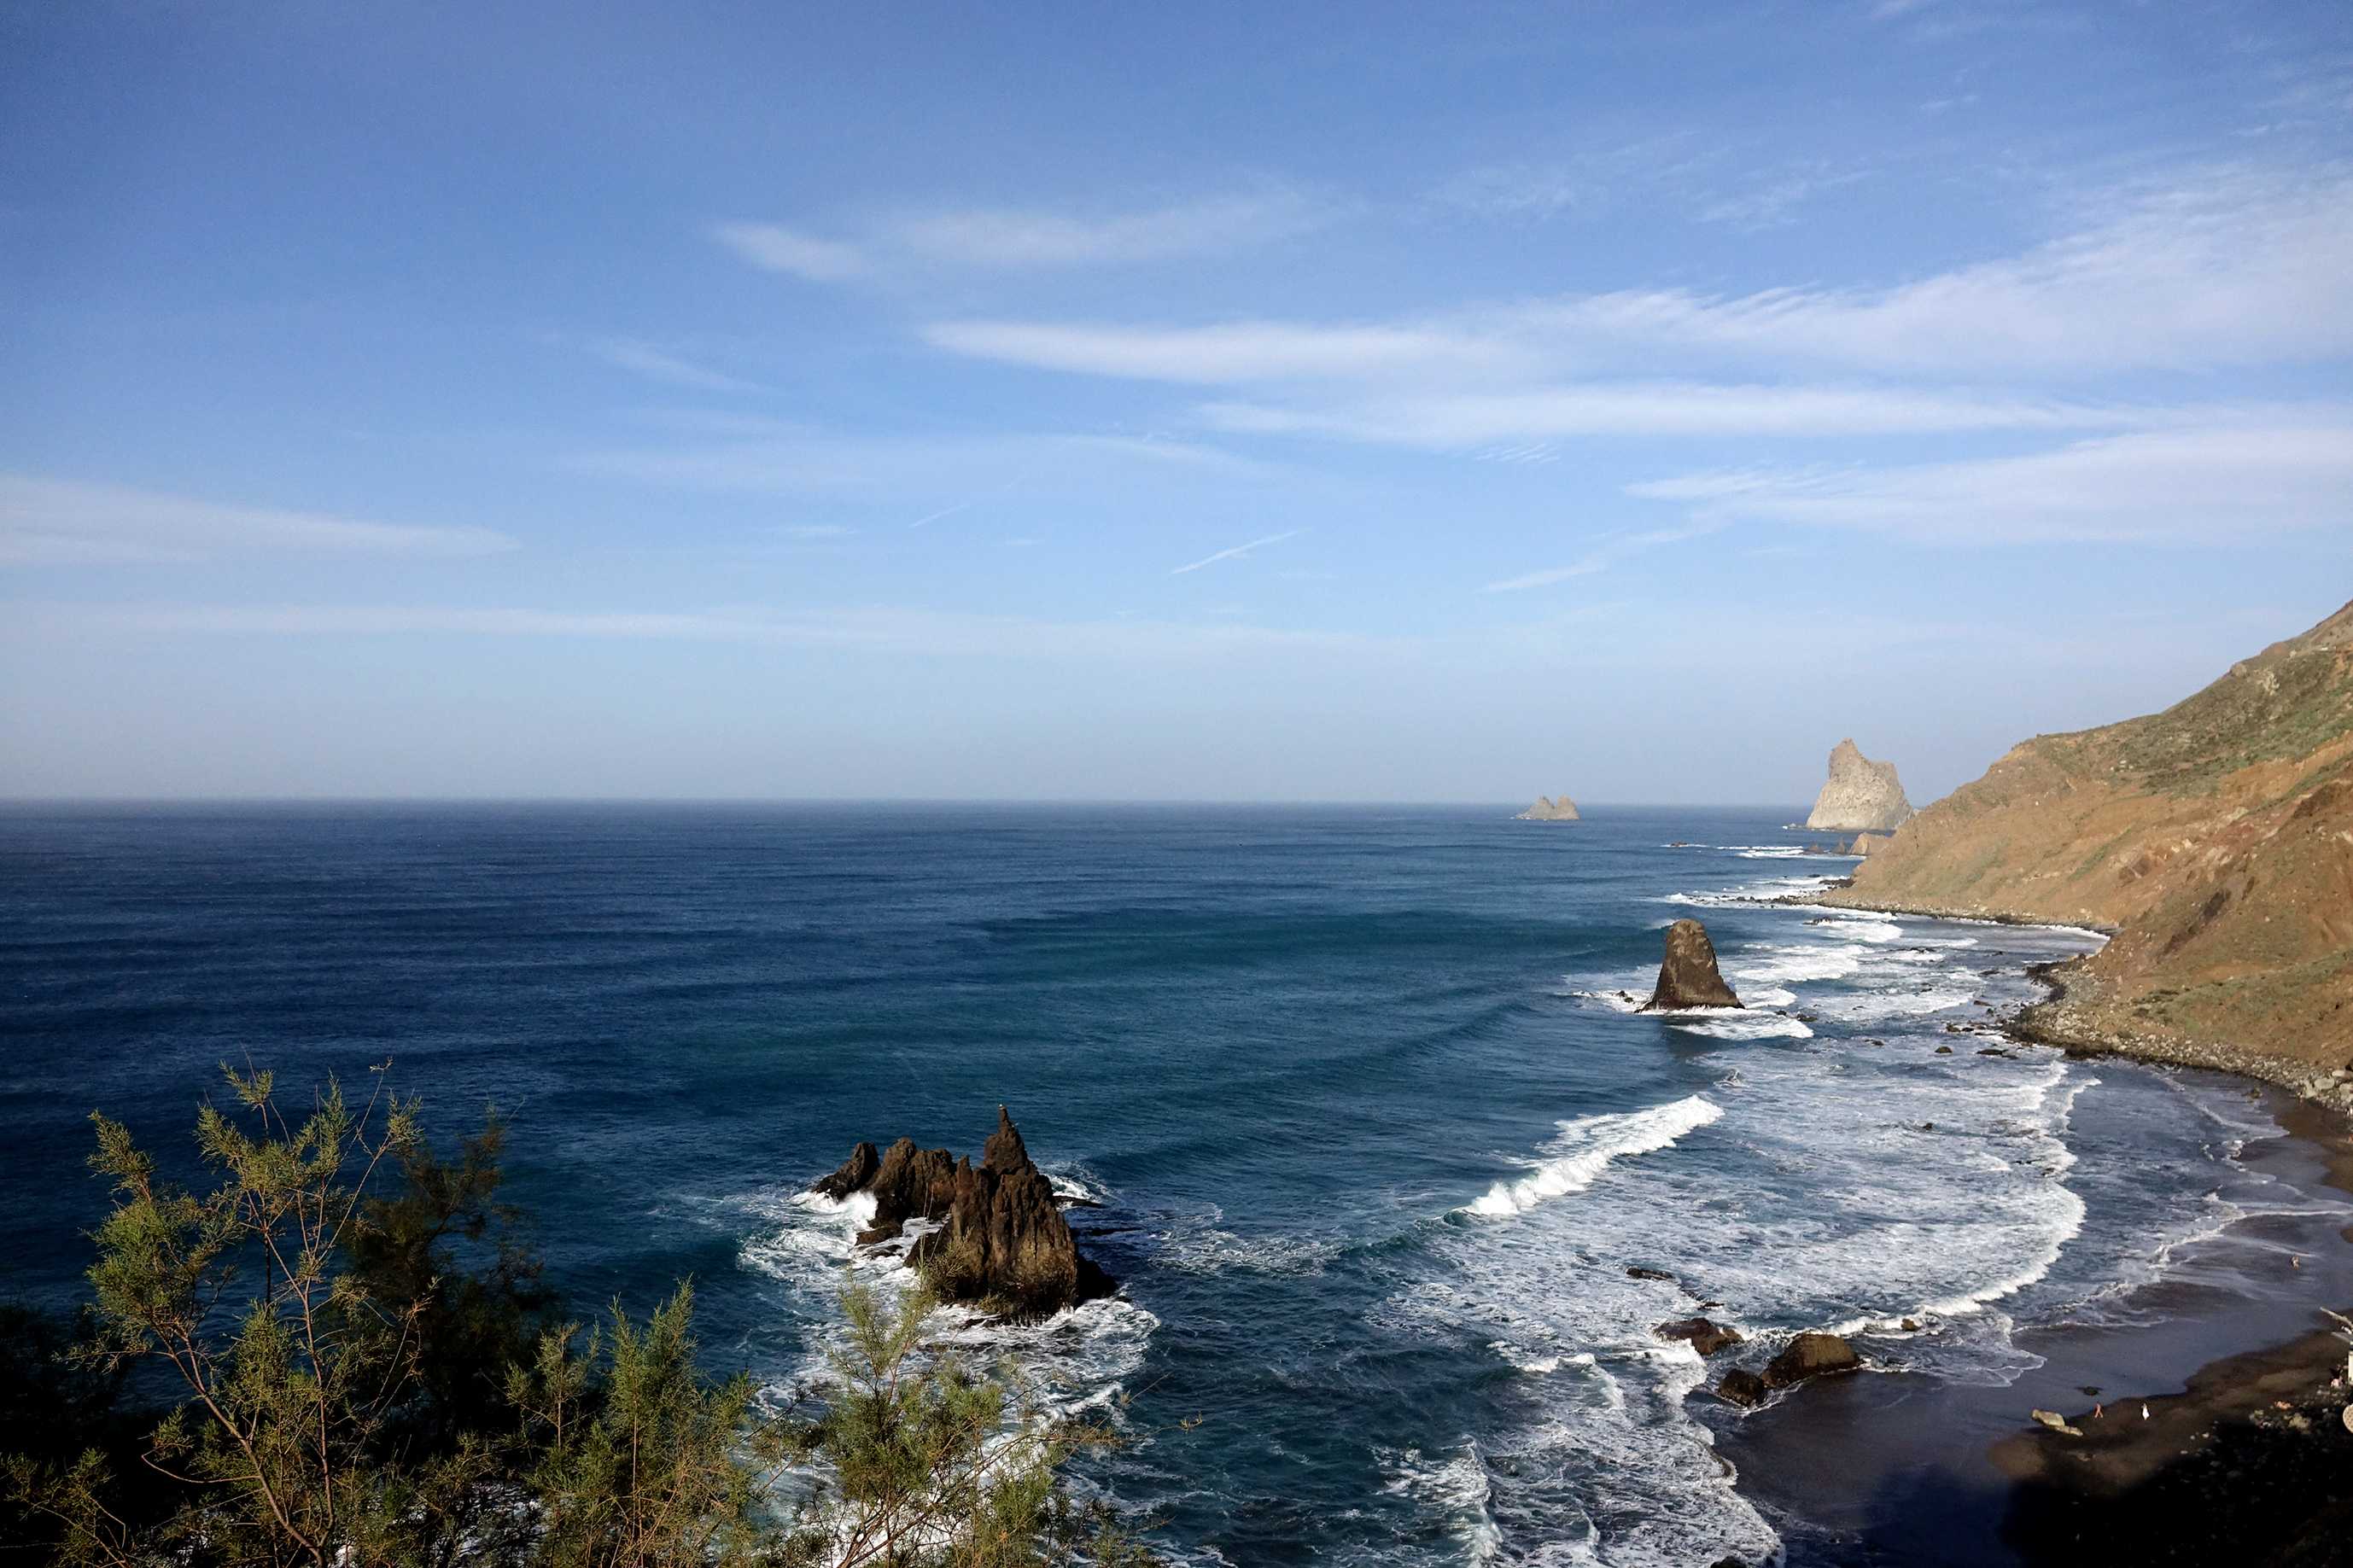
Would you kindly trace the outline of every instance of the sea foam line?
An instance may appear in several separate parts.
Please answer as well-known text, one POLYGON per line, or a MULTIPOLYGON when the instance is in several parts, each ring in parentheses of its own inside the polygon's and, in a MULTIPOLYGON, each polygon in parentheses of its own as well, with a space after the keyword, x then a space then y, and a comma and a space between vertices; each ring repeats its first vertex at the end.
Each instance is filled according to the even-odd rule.
POLYGON ((1560 1135, 1549 1147, 1556 1152, 1536 1164, 1531 1174, 1513 1183, 1497 1183, 1488 1194, 1461 1211, 1500 1218, 1525 1212, 1546 1199, 1585 1190, 1617 1156, 1652 1152, 1672 1146, 1682 1136, 1723 1116, 1721 1108, 1696 1095, 1678 1101, 1636 1112, 1596 1116, 1559 1122, 1560 1135))

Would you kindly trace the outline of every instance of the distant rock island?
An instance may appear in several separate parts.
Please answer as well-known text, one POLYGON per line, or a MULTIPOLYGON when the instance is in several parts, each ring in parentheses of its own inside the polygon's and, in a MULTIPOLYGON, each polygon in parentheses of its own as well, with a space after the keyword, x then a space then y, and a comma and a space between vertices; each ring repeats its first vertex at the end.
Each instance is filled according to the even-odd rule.
POLYGON ((1515 816, 1514 820, 1548 821, 1575 821, 1581 820, 1579 811, 1572 799, 1565 795, 1556 799, 1540 795, 1532 806, 1515 816))
POLYGON ((1742 1007, 1737 995, 1721 977, 1712 942, 1702 922, 1683 918, 1668 928, 1663 962, 1652 997, 1638 1010, 1647 1012, 1712 1006, 1742 1007))
POLYGON ((1868 760, 1851 738, 1841 742, 1829 756, 1829 778, 1804 826, 1809 830, 1890 832, 1915 814, 1898 778, 1894 763, 1868 760))
POLYGON ((1110 1275, 1079 1253, 1049 1182, 1030 1160, 1016 1126, 1002 1105, 998 1130, 986 1141, 980 1167, 944 1150, 923 1150, 903 1137, 879 1157, 872 1142, 860 1142, 839 1170, 812 1184, 810 1191, 839 1201, 860 1192, 871 1194, 876 1205, 872 1224, 856 1237, 860 1247, 873 1247, 901 1237, 911 1220, 931 1222, 907 1253, 928 1286, 942 1300, 972 1304, 1018 1321, 1035 1321, 1117 1289, 1110 1275))
POLYGON ((1852 907, 2088 924, 2116 930, 2106 948, 2050 972, 2061 995, 2021 1015, 2019 1031, 2077 1050, 2105 1050, 2255 1074, 2342 1105, 2353 1097, 2353 604, 2302 635, 2274 645, 2166 711, 2084 731, 2036 737, 2015 747, 1978 780, 1923 811, 1822 901, 1852 907))

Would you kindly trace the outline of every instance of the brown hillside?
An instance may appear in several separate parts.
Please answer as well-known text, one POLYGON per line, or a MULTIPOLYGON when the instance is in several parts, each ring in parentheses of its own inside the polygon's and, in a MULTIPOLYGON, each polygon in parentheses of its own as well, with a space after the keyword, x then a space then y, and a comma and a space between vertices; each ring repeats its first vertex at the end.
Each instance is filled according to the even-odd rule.
POLYGON ((2116 929, 2105 951, 2061 969, 2062 997, 2022 1016, 2021 1029, 2063 1044, 2250 1068, 2309 1088, 2312 1070, 2353 1064, 2353 604, 2302 636, 2274 645, 2167 711, 2077 733, 2042 736, 2018 745, 1978 780, 1919 813, 1824 901, 1852 906, 2094 924, 2116 929))

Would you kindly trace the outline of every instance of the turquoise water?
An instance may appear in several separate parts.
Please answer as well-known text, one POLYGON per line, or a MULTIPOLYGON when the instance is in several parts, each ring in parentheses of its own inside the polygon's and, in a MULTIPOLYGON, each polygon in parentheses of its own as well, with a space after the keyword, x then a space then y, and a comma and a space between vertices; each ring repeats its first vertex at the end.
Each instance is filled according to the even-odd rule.
POLYGON ((1032 1330, 959 1329, 1129 1426, 1138 1441, 1092 1478, 1198 1562, 1704 1563, 1770 1555, 1787 1531, 1746 1502, 1710 1443, 1731 1412, 1702 1393, 1698 1359, 1649 1330, 1701 1304, 1751 1341, 1713 1365, 1757 1364, 1796 1330, 1850 1331, 1869 1357, 1964 1382, 2001 1383, 2032 1362, 2012 1335, 2040 1322, 2133 1321, 2136 1290, 2246 1216, 2316 1201, 2251 1175, 2229 1156, 2270 1126, 2224 1089, 2110 1064, 2096 1068, 1950 1030, 2033 997, 2023 964, 2094 945, 2088 933, 1822 913, 1764 901, 1849 864, 1799 855, 1789 810, 1597 811, 1577 825, 1515 823, 1505 808, 284 808, 12 812, 0 819, 10 1187, 24 1197, 0 1218, 13 1289, 54 1299, 70 1292, 102 1194, 82 1170, 88 1110, 102 1106, 173 1155, 221 1059, 255 1061, 296 1082, 385 1061, 445 1129, 470 1122, 486 1099, 515 1111, 512 1169, 560 1284, 577 1304, 649 1303, 691 1274, 711 1357, 790 1385, 827 1330, 854 1218, 801 1194, 862 1138, 976 1151, 1006 1102, 1039 1163, 1074 1195, 1081 1244, 1124 1281, 1122 1295, 1032 1330), (1647 994, 1668 921, 1704 919, 1746 1013, 1670 1020, 1633 1014, 1618 994, 1647 994), (2104 1095, 2101 1139, 2075 1135, 2070 1113, 2084 1093, 2104 1095))

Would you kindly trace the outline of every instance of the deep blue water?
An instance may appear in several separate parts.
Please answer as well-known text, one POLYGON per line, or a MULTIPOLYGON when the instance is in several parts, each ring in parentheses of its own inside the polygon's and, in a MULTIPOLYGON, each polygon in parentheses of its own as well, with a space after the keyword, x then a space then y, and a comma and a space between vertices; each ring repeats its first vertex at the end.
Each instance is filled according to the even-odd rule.
POLYGON ((1792 810, 1596 811, 1580 825, 1522 824, 1502 808, 655 807, 359 808, 11 811, 0 819, 9 1287, 45 1300, 70 1295, 104 1194, 80 1166, 100 1107, 173 1159, 223 1059, 364 1086, 377 1063, 447 1131, 493 1101, 514 1113, 510 1169, 560 1285, 583 1310, 615 1297, 641 1310, 691 1274, 709 1356, 791 1384, 827 1327, 852 1220, 797 1196, 862 1138, 976 1151, 1006 1102, 1042 1167, 1104 1206, 1071 1211, 1085 1247, 1126 1283, 1122 1297, 1028 1331, 966 1331, 1117 1414, 1141 1439, 1097 1479, 1155 1519, 1171 1552, 1206 1561, 1706 1563, 1772 1552, 1778 1537, 1716 1462, 1698 1361, 1648 1331, 1705 1300, 1752 1342, 1715 1365, 1759 1363, 1792 1331, 1839 1327, 1878 1359, 1965 1382, 2002 1382, 2031 1363, 2011 1334, 2037 1323, 2132 1320, 2137 1290, 2242 1216, 2312 1205, 2230 1159, 2263 1122, 2224 1090, 2124 1067, 2082 1065, 1948 1029, 2031 998, 2022 964, 2093 945, 2084 933, 1843 916, 1752 900, 1847 865, 1793 856, 1792 810), (1704 918, 1748 1013, 1670 1021, 1627 1012, 1617 992, 1647 993, 1666 922, 1704 918), (2096 1136, 2074 1124, 2084 1094, 2101 1097, 2096 1136))

